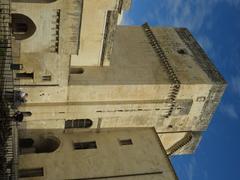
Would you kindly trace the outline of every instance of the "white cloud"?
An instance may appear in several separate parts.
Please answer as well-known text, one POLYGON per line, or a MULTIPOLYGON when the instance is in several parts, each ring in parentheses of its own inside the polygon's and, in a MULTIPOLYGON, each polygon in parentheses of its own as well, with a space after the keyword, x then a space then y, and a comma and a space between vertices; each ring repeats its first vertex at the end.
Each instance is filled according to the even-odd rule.
POLYGON ((206 16, 210 14, 211 13, 215 3, 213 1, 205 0, 165 0, 161 3, 163 4, 162 8, 166 10, 168 13, 168 18, 172 23, 173 26, 182 26, 187 27, 192 30, 196 32, 201 28, 203 24, 206 20, 206 16))
POLYGON ((223 0, 221 1, 225 1, 231 5, 231 6, 238 7, 240 6, 240 0, 223 0))
POLYGON ((239 95, 240 95, 240 76, 234 76, 236 77, 232 77, 230 83, 230 87, 233 92, 239 95))
POLYGON ((124 15, 121 20, 120 24, 123 25, 129 25, 134 24, 134 20, 129 17, 130 16, 124 15))
POLYGON ((194 166, 193 164, 189 164, 187 172, 187 176, 188 180, 193 180, 194 166))
MULTIPOLYGON (((148 4, 157 4, 150 11, 144 12, 142 17, 139 17, 147 21, 149 21, 155 18, 159 25, 161 25, 163 21, 167 21, 172 24, 170 25, 177 26, 181 26, 189 28, 191 31, 198 32, 201 27, 205 23, 209 26, 211 26, 208 21, 207 16, 211 13, 218 3, 226 3, 232 6, 236 7, 240 7, 240 0, 160 0, 153 0, 148 4), (168 13, 162 14, 162 11, 166 11, 168 13)), ((124 20, 123 24, 127 25, 128 24, 135 24, 130 20, 129 22, 128 16, 124 16, 125 20, 124 20)), ((141 2, 136 0, 131 3, 138 3, 140 4, 141 2)))
POLYGON ((194 178, 194 173, 196 165, 196 159, 193 157, 189 163, 188 163, 186 171, 187 177, 188 180, 193 180, 194 178))
POLYGON ((239 116, 235 108, 232 104, 224 104, 221 106, 221 110, 223 113, 227 113, 225 114, 231 118, 236 119, 240 118, 239 117, 239 116))
POLYGON ((204 47, 205 50, 210 51, 212 50, 213 46, 213 44, 211 40, 206 36, 202 35, 203 36, 199 36, 198 39, 198 40, 202 47, 204 47))

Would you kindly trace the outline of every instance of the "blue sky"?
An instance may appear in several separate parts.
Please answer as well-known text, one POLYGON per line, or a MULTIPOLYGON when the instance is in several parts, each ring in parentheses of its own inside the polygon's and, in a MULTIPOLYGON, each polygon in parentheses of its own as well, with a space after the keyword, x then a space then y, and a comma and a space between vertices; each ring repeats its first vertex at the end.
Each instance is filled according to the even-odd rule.
POLYGON ((196 152, 192 155, 178 156, 171 158, 171 160, 180 180, 240 180, 240 113, 239 109, 240 105, 240 0, 133 0, 131 9, 124 14, 123 25, 140 25, 147 21, 152 26, 168 26, 187 27, 193 34, 200 43, 209 56, 228 82, 228 86, 221 103, 216 112, 207 131, 203 134, 203 138, 196 152))

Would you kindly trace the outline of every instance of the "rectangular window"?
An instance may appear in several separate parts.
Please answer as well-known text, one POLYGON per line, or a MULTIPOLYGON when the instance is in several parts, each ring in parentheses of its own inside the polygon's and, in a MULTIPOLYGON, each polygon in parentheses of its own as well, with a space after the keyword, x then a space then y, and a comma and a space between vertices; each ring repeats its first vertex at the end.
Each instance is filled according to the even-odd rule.
POLYGON ((34 77, 34 73, 29 73, 23 72, 25 73, 16 73, 16 78, 27 79, 33 79, 34 77))
POLYGON ((10 67, 12 70, 22 70, 23 69, 23 65, 21 64, 11 64, 10 67))
POLYGON ((119 140, 119 144, 122 145, 132 145, 133 143, 131 139, 121 139, 123 140, 119 140))
POLYGON ((73 128, 73 120, 68 120, 66 121, 65 122, 65 129, 73 128))
POLYGON ((36 168, 32 169, 20 169, 19 172, 19 178, 35 177, 44 176, 44 173, 43 168, 36 168))
POLYGON ((95 141, 90 141, 88 142, 82 142, 74 143, 73 145, 75 150, 88 149, 97 149, 97 146, 95 141))
POLYGON ((42 76, 42 80, 45 81, 51 81, 51 75, 44 75, 46 76, 42 76))
POLYGON ((13 25, 13 30, 14 34, 25 34, 27 31, 28 30, 27 25, 26 23, 17 23, 13 24, 14 26, 13 25))

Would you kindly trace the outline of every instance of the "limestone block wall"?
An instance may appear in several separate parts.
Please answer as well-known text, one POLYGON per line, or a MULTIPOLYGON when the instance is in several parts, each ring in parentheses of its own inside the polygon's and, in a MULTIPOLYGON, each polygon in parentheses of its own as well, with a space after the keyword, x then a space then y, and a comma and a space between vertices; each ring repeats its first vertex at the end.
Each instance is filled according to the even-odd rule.
POLYGON ((71 67, 90 66, 99 66, 105 64, 101 59, 105 50, 111 51, 111 48, 105 49, 105 43, 109 45, 111 44, 111 39, 109 42, 105 42, 107 37, 107 34, 112 32, 112 29, 116 29, 116 24, 118 17, 118 13, 120 13, 122 9, 122 0, 104 0, 100 1, 96 0, 88 0, 83 3, 81 26, 79 34, 80 34, 78 50, 77 54, 71 55, 71 67), (111 17, 115 20, 111 22, 111 17), (118 11, 120 7, 120 12, 118 11), (116 15, 113 13, 116 12, 116 15), (111 13, 113 14, 108 14, 111 13))
POLYGON ((24 178, 24 174, 27 170, 36 169, 41 170, 37 177, 31 177, 31 179, 86 179, 90 178, 99 179, 142 179, 146 180, 159 179, 175 180, 177 178, 163 148, 154 129, 152 128, 143 128, 139 129, 131 129, 103 130, 99 132, 80 132, 76 130, 72 131, 48 130, 44 131, 32 130, 25 130, 20 132, 20 148, 19 169, 21 179, 30 179, 28 178, 24 178), (43 143, 48 142, 47 146, 43 143), (26 143, 30 141, 30 145, 26 143), (33 142, 31 145, 31 139, 33 142))
MULTIPOLYGON (((189 153, 193 151, 197 145, 200 139, 200 132, 206 130, 216 107, 224 90, 224 82, 217 84, 201 66, 196 59, 195 49, 185 43, 174 28, 153 28, 152 31, 160 43, 164 55, 180 82, 180 87, 170 116, 166 118, 166 113, 169 112, 172 103, 168 101, 169 94, 171 94, 172 83, 168 72, 165 67, 161 64, 161 58, 155 52, 145 33, 141 27, 118 27, 115 35, 114 46, 111 58, 111 66, 107 67, 81 67, 82 72, 78 74, 70 74, 68 86, 62 87, 42 87, 42 89, 26 88, 30 95, 27 103, 19 109, 25 112, 32 112, 31 116, 25 118, 21 128, 37 129, 40 128, 50 128, 61 129, 65 128, 65 121, 79 119, 92 119, 92 125, 89 129, 138 127, 155 127, 158 134, 166 133, 160 136, 166 148, 170 148, 182 138, 181 132, 191 132, 192 137, 187 146, 182 147, 175 153, 189 153)), ((206 63, 210 60, 206 59, 202 64, 206 63)), ((81 129, 84 131, 90 130, 88 129, 81 129)))
POLYGON ((12 14, 21 14, 30 18, 36 27, 36 29, 32 36, 31 36, 26 39, 18 40, 16 39, 13 44, 15 50, 14 51, 15 63, 23 64, 23 69, 17 72, 14 76, 21 86, 21 90, 29 94, 28 102, 37 102, 41 103, 54 102, 65 102, 67 99, 67 89, 69 72, 70 56, 71 53, 77 53, 77 48, 79 35, 79 31, 81 19, 81 14, 82 0, 71 1, 71 3, 66 0, 59 0, 50 3, 43 1, 39 2, 35 1, 34 2, 25 0, 26 1, 14 1, 12 4, 12 14), (33 74, 29 79, 29 77, 19 78, 18 74, 33 74))
POLYGON ((23 64, 23 69, 15 75, 17 80, 19 75, 32 77, 20 78, 21 90, 29 94, 27 103, 18 109, 32 116, 26 116, 21 126, 22 129, 37 129, 42 128, 65 129, 67 120, 88 119, 92 121, 91 127, 81 130, 86 131, 94 129, 111 128, 144 127, 154 127, 158 133, 163 141, 167 150, 180 141, 182 137, 191 132, 192 138, 188 145, 180 149, 175 153, 191 152, 200 140, 200 132, 206 130, 212 115, 219 102, 224 90, 225 82, 191 35, 187 30, 170 28, 152 28, 116 26, 118 15, 122 10, 128 8, 129 1, 111 0, 98 1, 94 0, 83 1, 79 0, 70 2, 66 0, 60 0, 49 3, 30 3, 26 1, 13 2, 13 14, 22 14, 30 18, 36 29, 30 37, 20 40, 16 39, 14 45, 15 59, 16 63, 23 64), (111 66, 99 67, 99 65, 110 65, 111 66), (114 12, 112 16, 108 16, 110 12, 114 12))

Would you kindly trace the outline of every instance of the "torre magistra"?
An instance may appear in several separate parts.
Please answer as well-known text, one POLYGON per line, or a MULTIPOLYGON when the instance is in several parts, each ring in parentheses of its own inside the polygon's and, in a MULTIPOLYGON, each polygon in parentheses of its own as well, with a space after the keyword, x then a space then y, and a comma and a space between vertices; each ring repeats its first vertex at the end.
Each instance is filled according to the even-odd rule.
POLYGON ((168 158, 172 155, 192 154, 200 142, 202 133, 207 129, 208 125, 224 91, 226 82, 189 31, 185 28, 161 27, 151 27, 146 23, 141 26, 119 26, 123 11, 129 9, 131 4, 129 0, 0 0, 0 62, 1 75, 0 84, 1 105, 0 126, 1 149, 0 158, 0 179, 30 179, 35 180, 46 179, 53 180, 66 179, 71 180, 96 179, 157 180, 162 179, 171 180, 178 179, 168 158), (16 106, 16 92, 23 92, 28 95, 24 103, 16 106), (16 121, 15 117, 16 111, 24 116, 21 122, 16 121))

